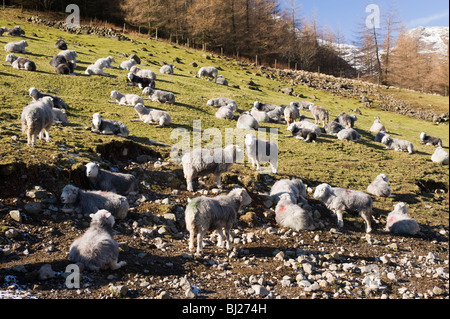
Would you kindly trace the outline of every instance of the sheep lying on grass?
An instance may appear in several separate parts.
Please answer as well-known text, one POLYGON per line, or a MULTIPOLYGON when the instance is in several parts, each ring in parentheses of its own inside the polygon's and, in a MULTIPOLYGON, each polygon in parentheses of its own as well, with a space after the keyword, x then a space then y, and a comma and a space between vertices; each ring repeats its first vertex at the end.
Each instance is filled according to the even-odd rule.
POLYGON ((420 227, 418 223, 413 219, 407 215, 408 209, 405 203, 399 203, 394 206, 394 210, 388 214, 386 226, 385 230, 390 232, 394 234, 401 234, 416 235, 420 231, 420 227))
POLYGON ((314 192, 313 197, 322 201, 328 209, 332 211, 337 215, 338 225, 339 228, 343 228, 344 224, 343 219, 343 211, 358 212, 365 222, 366 224, 366 232, 370 234, 371 230, 372 205, 373 205, 372 199, 368 194, 358 191, 336 187, 332 187, 325 183, 318 186, 314 192))
POLYGON ((157 124, 156 128, 160 128, 165 126, 169 126, 171 122, 171 119, 170 114, 164 111, 153 109, 149 109, 148 108, 149 112, 148 114, 142 116, 142 119, 144 123, 151 124, 157 124))
POLYGON ((272 187, 270 192, 270 196, 277 202, 278 202, 282 194, 289 194, 291 203, 297 204, 298 200, 305 202, 307 196, 306 191, 306 187, 302 180, 297 178, 292 180, 286 179, 282 179, 274 183, 272 187))
POLYGON ((317 124, 318 125, 321 121, 323 126, 324 128, 327 124, 329 120, 329 114, 328 110, 320 106, 319 106, 312 104, 309 107, 309 109, 315 120, 315 124, 317 124))
POLYGON ((16 26, 14 27, 5 31, 7 32, 6 34, 10 36, 20 37, 25 35, 25 31, 19 26, 16 26))
POLYGON ((103 68, 98 66, 94 64, 91 64, 86 68, 85 73, 87 75, 96 75, 108 77, 110 76, 110 74, 103 71, 103 68))
POLYGON ((253 107, 250 112, 251 116, 255 118, 258 123, 266 123, 270 122, 270 119, 267 113, 268 112, 260 111, 254 107, 253 107))
POLYGON ((317 125, 315 124, 311 121, 307 119, 302 115, 299 121, 297 122, 292 123, 287 129, 288 131, 292 132, 296 131, 296 128, 303 129, 310 131, 315 133, 318 138, 322 133, 321 128, 317 125))
POLYGON ((215 114, 216 117, 220 119, 232 120, 235 116, 230 106, 226 105, 228 106, 223 106, 219 108, 215 114))
POLYGON ((385 145, 387 150, 392 150, 406 152, 406 151, 410 154, 414 154, 414 147, 412 143, 408 141, 400 139, 392 138, 388 135, 386 135, 382 138, 381 143, 385 145))
POLYGON ((5 51, 9 52, 18 53, 29 53, 31 52, 27 52, 25 48, 29 45, 28 44, 27 41, 23 40, 22 40, 18 42, 13 42, 7 43, 4 47, 5 51))
POLYGON ((174 68, 172 64, 168 65, 163 65, 160 69, 160 73, 163 74, 170 74, 170 75, 174 74, 174 72, 173 68, 174 68))
POLYGON ((338 132, 337 137, 339 140, 343 140, 348 141, 357 142, 361 141, 361 137, 359 133, 355 130, 351 128, 347 128, 342 130, 341 130, 338 132))
POLYGON ((57 41, 54 46, 56 48, 60 50, 67 50, 67 44, 63 38, 59 37, 57 41))
POLYGON ((92 126, 91 131, 94 133, 99 133, 109 135, 117 135, 123 137, 128 137, 129 133, 129 129, 122 122, 114 120, 104 119, 102 117, 99 113, 95 113, 92 117, 92 126))
POLYGON ((76 67, 76 64, 72 62, 66 62, 68 63, 60 64, 55 68, 56 75, 57 74, 61 74, 60 75, 64 74, 68 75, 69 74, 73 74, 76 67))
POLYGON ((12 63, 11 64, 11 66, 16 69, 30 71, 36 71, 36 64, 31 60, 26 58, 20 57, 18 57, 13 54, 8 54, 6 57, 6 62, 12 63))
POLYGON ((73 50, 63 50, 58 53, 58 55, 65 57, 65 58, 67 61, 76 62, 80 62, 76 60, 78 53, 77 52, 73 50))
POLYGON ((227 86, 228 86, 228 81, 221 75, 220 75, 216 78, 215 83, 222 85, 227 86))
POLYGON ((114 68, 111 64, 116 61, 115 60, 114 57, 110 56, 106 57, 108 58, 101 58, 97 60, 94 64, 96 66, 102 69, 105 68, 114 68))
POLYGON ((317 137, 316 133, 315 132, 305 128, 301 128, 296 125, 289 125, 288 127, 288 131, 292 132, 292 136, 298 139, 302 140, 307 143, 312 143, 310 142, 316 143, 317 137))
POLYGON ((269 162, 273 174, 276 174, 278 170, 278 146, 274 143, 269 141, 261 140, 257 139, 255 135, 251 134, 247 134, 245 137, 245 144, 246 152, 252 164, 252 168, 254 168, 256 162, 256 170, 260 172, 261 168, 260 163, 269 162))
POLYGON ((279 106, 272 104, 266 103, 262 103, 258 101, 255 101, 254 104, 254 109, 255 107, 258 111, 269 112, 274 110, 279 106))
POLYGON ((86 232, 80 237, 75 240, 71 246, 69 252, 69 259, 75 263, 81 263, 88 269, 92 271, 97 271, 101 269, 109 269, 116 270, 126 265, 125 261, 118 262, 119 246, 113 237, 114 232, 113 227, 115 220, 111 213, 106 210, 99 210, 94 214, 90 214, 91 220, 90 226, 86 232))
POLYGON ((274 109, 268 112, 267 111, 268 118, 269 116, 269 121, 273 123, 279 123, 282 121, 281 117, 284 111, 284 109, 283 108, 278 106, 274 109))
POLYGON ((220 97, 218 98, 214 98, 207 101, 207 105, 210 106, 217 108, 219 108, 223 106, 229 106, 232 110, 233 111, 237 111, 238 109, 237 103, 233 100, 228 98, 220 97))
POLYGON ((247 112, 245 112, 238 118, 236 126, 238 129, 251 130, 257 130, 259 129, 259 125, 257 120, 250 114, 247 112))
POLYGON ((69 124, 68 116, 67 115, 64 109, 54 108, 52 109, 53 115, 53 122, 59 124, 69 124))
POLYGON ((130 72, 127 76, 127 81, 129 81, 131 85, 136 86, 137 86, 141 89, 143 89, 147 87, 149 87, 153 89, 155 88, 155 81, 149 78, 144 78, 136 75, 130 72))
POLYGON ((370 129, 370 132, 376 135, 377 134, 380 132, 385 132, 387 131, 385 127, 381 122, 379 119, 376 119, 372 125, 370 129))
POLYGON ((33 87, 29 89, 29 96, 32 97, 33 101, 37 101, 43 98, 44 97, 51 97, 53 102, 54 107, 63 109, 67 109, 69 108, 67 104, 66 104, 64 100, 56 96, 54 96, 47 94, 39 92, 35 87, 33 87))
POLYGON ((210 174, 214 174, 216 178, 216 183, 217 187, 221 188, 221 174, 227 172, 234 163, 243 161, 244 154, 238 145, 230 145, 222 149, 223 148, 209 149, 202 149, 204 148, 195 149, 182 157, 181 163, 183 167, 184 176, 187 183, 187 191, 194 191, 193 184, 193 179, 199 176, 205 176, 210 174))
POLYGON ((45 134, 45 139, 48 143, 50 140, 49 130, 53 123, 53 118, 54 118, 52 109, 54 105, 52 97, 44 97, 39 101, 33 102, 28 105, 23 109, 21 117, 22 131, 24 133, 27 135, 27 142, 28 146, 35 147, 36 145, 36 139, 38 135, 41 140, 43 131, 45 134))
POLYGON ((128 72, 131 68, 132 67, 138 63, 133 59, 131 59, 129 60, 124 61, 119 65, 119 69, 128 70, 128 72))
POLYGON ((441 147, 437 147, 435 151, 431 157, 431 159, 433 162, 445 165, 449 165, 449 154, 441 147))
POLYGON ((313 230, 316 228, 313 221, 312 214, 301 207, 295 203, 291 202, 291 196, 288 194, 282 194, 278 203, 275 209, 275 219, 279 226, 290 228, 297 231, 304 230, 313 230))
POLYGON ((422 132, 420 135, 421 144, 428 145, 430 145, 438 147, 438 146, 441 147, 443 146, 442 141, 440 138, 426 135, 426 133, 422 132))
POLYGON ((60 55, 55 55, 51 60, 49 64, 54 67, 56 68, 57 67, 61 64, 65 64, 69 62, 64 56, 60 55))
POLYGON ((136 66, 132 66, 129 71, 134 74, 142 78, 145 78, 150 79, 154 81, 156 81, 156 75, 153 71, 146 69, 142 69, 136 66))
POLYGON ((385 174, 379 174, 374 180, 367 188, 367 192, 373 195, 381 197, 393 197, 391 191, 390 187, 388 183, 389 179, 388 178, 385 174))
POLYGON ((175 95, 171 92, 169 92, 161 90, 153 90, 151 87, 147 87, 143 89, 142 94, 147 96, 154 102, 164 103, 173 104, 175 103, 175 95))
POLYGON ((215 80, 216 82, 218 76, 218 72, 217 68, 213 67, 201 67, 199 71, 198 72, 198 77, 201 78, 206 77, 208 80, 213 79, 215 83, 215 80))
POLYGON ((381 143, 383 138, 386 134, 385 132, 381 132, 381 131, 377 133, 374 139, 375 142, 380 143, 381 143))
POLYGON ((221 195, 213 198, 203 197, 194 198, 188 205, 185 211, 185 215, 186 229, 190 232, 189 247, 190 252, 194 252, 195 248, 195 236, 197 236, 197 246, 196 255, 201 255, 203 252, 203 238, 207 231, 217 230, 219 235, 218 246, 222 248, 225 241, 226 245, 226 250, 231 251, 230 231, 237 219, 237 213, 240 208, 251 203, 251 199, 246 190, 241 188, 233 189, 228 195, 221 195))
POLYGON ((340 131, 345 129, 346 128, 339 123, 335 121, 330 121, 325 127, 325 132, 330 135, 337 136, 340 131))
POLYGON ((345 113, 340 113, 339 116, 334 120, 346 128, 354 128, 354 124, 357 120, 357 117, 354 115, 350 115, 344 112, 345 113))
POLYGON ((124 219, 127 215, 129 207, 129 204, 126 197, 111 192, 99 191, 85 191, 75 186, 69 184, 64 187, 60 198, 62 203, 64 204, 63 212, 70 213, 74 212, 78 214, 83 214, 84 216, 88 216, 102 209, 108 210, 115 218, 124 219))
POLYGON ((86 175, 89 181, 91 189, 112 192, 125 196, 129 194, 136 194, 139 190, 138 182, 135 176, 131 174, 117 173, 105 170, 100 168, 98 164, 92 162, 87 164, 86 165, 86 175))
POLYGON ((144 99, 138 95, 134 94, 123 94, 116 90, 112 90, 110 96, 111 99, 115 99, 117 101, 114 103, 118 103, 120 105, 132 106, 136 106, 138 104, 144 104, 144 99))

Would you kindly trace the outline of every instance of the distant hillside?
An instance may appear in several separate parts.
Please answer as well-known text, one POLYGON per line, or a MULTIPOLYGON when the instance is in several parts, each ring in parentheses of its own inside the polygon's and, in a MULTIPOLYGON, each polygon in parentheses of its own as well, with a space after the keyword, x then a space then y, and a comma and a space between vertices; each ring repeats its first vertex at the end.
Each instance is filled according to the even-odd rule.
POLYGON ((448 53, 449 37, 449 27, 423 27, 421 26, 414 29, 408 31, 407 34, 420 41, 421 47, 420 53, 429 53, 433 54, 435 53, 445 55, 448 53))

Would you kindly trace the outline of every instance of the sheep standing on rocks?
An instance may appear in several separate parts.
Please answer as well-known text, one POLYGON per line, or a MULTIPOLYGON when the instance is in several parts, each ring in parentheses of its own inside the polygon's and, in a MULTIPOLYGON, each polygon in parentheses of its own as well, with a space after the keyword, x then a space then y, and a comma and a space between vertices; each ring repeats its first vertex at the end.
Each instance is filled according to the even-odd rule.
POLYGON ((403 151, 403 152, 407 151, 410 155, 414 153, 414 148, 412 143, 408 141, 400 139, 392 138, 388 135, 386 135, 382 138, 381 143, 385 145, 387 150, 403 151))
POLYGON ((223 106, 229 106, 232 110, 233 111, 238 111, 238 107, 237 103, 233 100, 228 98, 220 97, 216 98, 214 98, 207 101, 207 105, 210 106, 217 108, 219 108, 223 106))
POLYGON ((301 207, 295 203, 292 202, 289 194, 282 194, 278 203, 275 209, 275 219, 277 224, 283 227, 290 228, 296 231, 305 230, 313 230, 316 228, 313 221, 312 214, 301 207))
POLYGON ((283 179, 279 180, 271 187, 270 196, 277 202, 278 202, 282 194, 289 194, 290 198, 289 200, 296 205, 299 200, 305 203, 307 195, 306 192, 306 187, 301 179, 296 178, 291 180, 287 179, 283 179))
POLYGON ((195 236, 197 236, 197 246, 196 255, 201 255, 203 252, 203 238, 207 231, 217 230, 219 235, 218 241, 217 245, 222 248, 225 242, 227 251, 231 251, 230 232, 232 227, 237 220, 237 213, 240 208, 251 203, 251 198, 245 189, 239 188, 233 190, 227 195, 222 195, 212 198, 202 196, 193 199, 188 205, 185 211, 185 215, 186 229, 190 232, 189 247, 190 252, 194 252, 195 248, 195 236))
POLYGON ((357 142, 361 141, 361 137, 359 133, 355 130, 352 128, 345 128, 347 129, 340 130, 337 135, 337 137, 339 140, 343 140, 348 141, 357 142))
POLYGON ((36 65, 33 61, 26 58, 20 57, 18 57, 13 54, 8 54, 6 57, 6 62, 7 62, 11 63, 11 66, 16 69, 30 71, 36 71, 36 65))
POLYGON ((386 230, 394 234, 401 234, 416 235, 420 231, 420 227, 418 223, 413 219, 407 215, 408 209, 405 203, 402 202, 395 205, 393 211, 389 213, 387 217, 386 230))
POLYGON ((64 100, 56 96, 54 96, 47 94, 39 92, 35 87, 33 87, 29 89, 29 96, 32 97, 33 101, 37 101, 45 97, 49 97, 52 98, 53 103, 54 107, 62 109, 67 109, 69 108, 67 104, 66 104, 64 100))
POLYGON ((119 244, 114 240, 113 236, 114 232, 113 228, 115 220, 111 213, 106 210, 99 210, 94 214, 90 214, 91 221, 90 226, 86 232, 80 237, 75 240, 71 246, 69 252, 69 259, 73 262, 82 264, 88 269, 92 271, 96 271, 109 268, 115 270, 127 265, 125 261, 118 262, 119 248, 119 244))
POLYGON ((166 103, 171 104, 175 104, 175 97, 174 93, 161 90, 154 90, 149 87, 147 87, 143 89, 142 94, 148 96, 153 102, 166 103))
POLYGON ((145 78, 150 79, 154 81, 156 81, 156 75, 153 71, 146 69, 140 69, 140 68, 136 66, 132 66, 130 69, 130 72, 142 78, 145 78))
POLYGON ((387 131, 385 127, 381 122, 379 119, 376 119, 372 125, 370 129, 370 132, 376 135, 377 134, 380 132, 385 132, 387 131))
POLYGON ((95 113, 92 117, 92 126, 91 131, 94 133, 99 133, 109 135, 117 135, 123 137, 128 137, 129 133, 129 130, 126 125, 119 121, 104 119, 102 117, 99 113, 95 113))
POLYGON ((127 215, 129 208, 129 203, 125 197, 112 192, 98 191, 85 191, 71 184, 64 186, 60 199, 64 206, 63 211, 68 213, 73 212, 87 216, 96 212, 102 209, 108 210, 115 218, 124 219, 127 215))
POLYGON ((277 144, 269 141, 261 140, 257 139, 255 135, 251 134, 247 134, 245 137, 245 144, 246 152, 252 164, 252 168, 254 168, 256 162, 256 170, 260 172, 261 168, 260 163, 269 162, 273 174, 276 174, 278 170, 278 148, 277 144))
POLYGON ((123 94, 116 90, 112 90, 111 93, 110 97, 111 99, 115 99, 118 104, 119 102, 119 105, 131 106, 135 106, 140 103, 140 104, 144 104, 144 99, 138 95, 134 94, 123 94))
POLYGON ((27 52, 25 49, 28 45, 27 41, 26 40, 22 40, 18 42, 13 42, 7 43, 4 47, 5 51, 9 52, 18 53, 29 53, 31 52, 27 52))
POLYGON ((284 112, 284 116, 288 126, 294 122, 300 117, 300 113, 298 107, 294 105, 296 104, 291 103, 289 106, 285 107, 284 112))
POLYGON ((339 116, 334 120, 346 128, 354 128, 354 124, 357 120, 357 117, 354 115, 350 115, 344 112, 345 113, 340 113, 339 116))
POLYGON ((132 67, 138 63, 133 59, 131 59, 129 60, 123 61, 119 66, 120 69, 127 70, 129 71, 131 68, 132 67))
POLYGON ((437 147, 441 147, 443 146, 441 138, 429 136, 424 132, 423 131, 420 135, 421 144, 426 145, 431 145, 437 147))
POLYGON ((232 108, 227 105, 228 106, 223 106, 219 108, 215 114, 216 117, 220 119, 230 120, 234 119, 235 115, 233 113, 232 108))
POLYGON ((243 112, 239 118, 238 118, 236 126, 238 129, 251 130, 257 130, 259 129, 259 125, 257 120, 250 114, 247 112, 243 112))
POLYGON ((328 110, 320 106, 314 105, 316 104, 311 104, 309 107, 309 109, 315 120, 315 124, 317 124, 318 125, 321 121, 324 128, 325 128, 329 120, 329 114, 328 110))
POLYGON ((92 162, 87 164, 86 165, 86 175, 89 181, 92 190, 98 190, 112 192, 125 196, 129 194, 136 194, 139 190, 138 182, 135 176, 131 174, 117 173, 105 170, 100 168, 98 164, 92 162))
POLYGON ((103 68, 94 64, 91 64, 86 68, 85 73, 87 75, 96 75, 108 77, 110 76, 110 74, 103 71, 103 68))
POLYGON ((114 57, 110 56, 106 57, 108 58, 101 58, 97 60, 94 64, 96 66, 102 69, 105 68, 114 68, 111 64, 115 62, 115 61, 114 57))
POLYGON ((149 87, 153 89, 155 88, 155 81, 149 78, 144 78, 134 74, 130 72, 127 76, 127 80, 132 84, 130 85, 136 86, 136 85, 141 89, 145 89, 143 88, 149 87))
POLYGON ((54 105, 52 97, 44 97, 39 101, 33 102, 28 105, 23 109, 21 117, 22 131, 24 133, 27 135, 27 144, 32 147, 36 147, 36 139, 38 135, 41 140, 43 131, 45 134, 46 143, 50 141, 49 130, 53 123, 53 112, 52 110, 54 105))
POLYGON ((379 174, 375 179, 367 188, 367 192, 373 195, 381 197, 393 197, 392 194, 390 187, 388 183, 389 179, 388 178, 385 174, 379 174))
POLYGON ((335 121, 330 121, 325 127, 325 132, 330 135, 337 136, 337 135, 340 131, 345 129, 346 128, 339 123, 335 121))
POLYGON ((431 157, 431 159, 433 162, 445 165, 449 165, 449 154, 441 147, 437 147, 435 151, 431 157))
POLYGON ((168 65, 163 65, 160 69, 160 73, 163 74, 168 74, 173 75, 174 73, 173 67, 174 68, 172 64, 168 65))
POLYGON ((60 50, 66 50, 68 49, 67 44, 63 38, 59 37, 57 41, 54 46, 56 48, 60 50))
POLYGON ((346 211, 352 212, 353 211, 358 212, 365 222, 366 224, 366 232, 370 233, 372 229, 371 226, 372 208, 373 202, 371 197, 365 193, 348 189, 336 187, 332 187, 325 183, 318 186, 314 192, 313 197, 322 201, 328 209, 332 211, 337 215, 338 225, 339 228, 343 228, 344 223, 343 220, 343 212, 346 211))
POLYGON ((239 146, 235 145, 230 145, 222 149, 223 148, 210 149, 198 148, 182 156, 181 163, 183 167, 184 176, 187 183, 187 190, 192 192, 194 191, 193 184, 193 179, 199 176, 205 176, 210 174, 214 174, 216 178, 216 183, 217 187, 221 188, 221 174, 226 172, 231 168, 234 163, 243 161, 244 154, 239 146))
POLYGON ((213 67, 201 67, 199 71, 198 72, 198 77, 201 78, 206 77, 208 80, 213 79, 215 83, 215 80, 216 82, 218 76, 218 72, 217 68, 213 67))

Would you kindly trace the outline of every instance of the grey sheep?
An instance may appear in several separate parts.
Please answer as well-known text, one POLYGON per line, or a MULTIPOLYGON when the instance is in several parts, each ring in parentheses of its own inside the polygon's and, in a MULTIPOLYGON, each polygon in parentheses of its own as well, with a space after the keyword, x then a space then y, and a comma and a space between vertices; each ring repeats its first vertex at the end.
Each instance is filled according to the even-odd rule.
POLYGON ((228 86, 228 81, 221 75, 217 77, 215 81, 215 83, 226 86, 228 86))
POLYGON ((78 53, 77 52, 73 50, 65 50, 61 51, 57 54, 63 56, 67 61, 76 62, 80 62, 76 60, 78 53))
POLYGON ((160 69, 160 73, 163 74, 170 74, 170 75, 174 74, 174 72, 173 68, 174 68, 172 64, 168 65, 163 65, 160 69))
POLYGON ((339 123, 335 121, 330 121, 325 127, 325 132, 330 135, 337 136, 337 135, 340 131, 345 129, 346 128, 339 123))
POLYGON ((381 122, 379 119, 376 119, 372 125, 370 129, 370 132, 374 134, 378 134, 380 132, 385 132, 387 131, 385 127, 381 122))
POLYGON ((115 60, 114 57, 110 56, 106 57, 108 58, 101 58, 97 60, 94 64, 96 66, 102 68, 100 69, 107 68, 114 68, 111 64, 116 61, 115 60))
POLYGON ((313 116, 315 120, 315 124, 317 124, 317 125, 321 122, 322 122, 322 126, 325 128, 329 120, 329 114, 328 110, 320 106, 314 105, 316 104, 312 104, 309 106, 309 110, 313 116))
POLYGON ((258 111, 269 112, 274 110, 279 106, 272 104, 266 103, 262 103, 258 101, 255 101, 254 104, 254 109, 255 107, 258 111))
POLYGON ((279 106, 274 109, 268 112, 267 113, 270 122, 275 123, 279 123, 283 120, 281 118, 284 111, 284 108, 279 106))
POLYGON ((350 115, 344 112, 342 113, 340 113, 338 117, 334 120, 346 128, 354 128, 354 125, 357 120, 357 117, 354 115, 350 115))
POLYGON ((386 134, 386 133, 381 131, 377 133, 374 139, 375 142, 381 143, 381 142, 383 138, 386 134))
POLYGON ((390 187, 388 183, 389 179, 388 178, 385 174, 379 174, 374 180, 367 188, 367 192, 375 196, 384 197, 393 197, 390 187))
POLYGON ((290 228, 296 231, 305 230, 314 230, 316 227, 312 218, 312 214, 290 200, 290 194, 282 194, 279 201, 276 206, 275 211, 275 219, 278 225, 283 227, 290 228))
POLYGON ((144 123, 149 124, 157 124, 156 128, 159 128, 165 126, 169 126, 171 122, 171 119, 170 114, 164 111, 152 109, 148 109, 149 113, 145 115, 142 115, 142 119, 144 123))
POLYGON ((288 126, 292 123, 299 119, 300 115, 299 109, 295 104, 291 103, 289 106, 285 107, 284 112, 284 116, 288 126))
POLYGON ((30 71, 36 71, 36 64, 31 60, 26 58, 20 57, 18 57, 13 54, 8 54, 6 57, 6 62, 12 63, 11 64, 11 66, 16 69, 30 71))
POLYGON ((67 64, 65 63, 70 62, 64 57, 66 56, 61 55, 57 55, 53 57, 50 62, 50 65, 56 68, 57 67, 61 64, 67 64))
POLYGON ((337 137, 339 140, 343 140, 348 141, 357 142, 361 141, 361 137, 359 133, 355 130, 352 128, 346 128, 344 129, 339 131, 337 135, 337 137))
POLYGON ((184 176, 186 180, 188 191, 194 191, 193 184, 193 179, 199 176, 205 176, 210 174, 214 174, 216 178, 216 183, 217 187, 221 188, 221 174, 227 172, 235 162, 243 162, 244 154, 240 147, 236 145, 229 145, 223 149, 222 148, 210 149, 198 148, 182 156, 181 163, 183 167, 184 176))
POLYGON ((6 31, 7 32, 6 34, 10 36, 21 37, 19 36, 24 36, 25 34, 24 30, 19 26, 16 26, 6 31))
POLYGON ((156 81, 156 75, 153 71, 146 69, 142 69, 136 66, 132 66, 129 71, 134 74, 142 78, 145 78, 150 79, 154 81, 156 81))
POLYGON ((74 212, 86 216, 93 214, 99 210, 104 209, 110 212, 116 219, 124 219, 127 215, 129 208, 129 204, 126 197, 112 192, 98 191, 85 191, 73 185, 68 184, 64 187, 61 194, 60 199, 64 205, 63 212, 70 213, 74 212))
POLYGON ((144 99, 138 95, 134 94, 123 94, 117 90, 113 90, 112 92, 111 90, 110 98, 116 100, 116 102, 120 105, 132 106, 136 106, 138 104, 144 104, 144 99))
POLYGON ((238 118, 236 126, 238 129, 251 130, 257 130, 259 129, 259 125, 257 120, 250 114, 247 112, 243 112, 239 118, 238 118))
POLYGON ((64 39, 60 38, 59 38, 55 44, 54 47, 60 50, 67 50, 67 44, 64 39))
POLYGON ((69 74, 73 74, 76 67, 76 64, 72 62, 66 62, 68 63, 60 64, 55 68, 56 74, 60 74, 60 75, 64 74, 68 75, 69 74))
POLYGON ((7 43, 4 47, 5 51, 9 52, 18 53, 30 53, 25 50, 25 49, 28 45, 27 41, 26 40, 22 40, 18 42, 13 42, 7 43))
POLYGON ((262 169, 260 163, 268 162, 270 164, 272 173, 276 174, 278 170, 278 147, 276 143, 269 141, 257 139, 256 135, 250 134, 245 135, 245 147, 247 155, 250 160, 252 164, 252 168, 254 168, 256 162, 256 170, 259 171, 262 169))
POLYGON ((218 76, 218 72, 217 68, 213 67, 201 67, 199 71, 198 72, 198 77, 201 78, 206 77, 208 80, 213 78, 214 82, 216 81, 218 76))
POLYGON ((90 214, 91 221, 90 226, 84 234, 73 242, 69 251, 69 259, 75 263, 81 263, 88 269, 92 271, 97 271, 101 269, 109 269, 116 270, 126 265, 125 261, 118 262, 119 248, 119 244, 114 240, 113 236, 114 232, 113 228, 115 220, 111 213, 106 210, 99 210, 94 214, 90 214))
POLYGON ((214 98, 207 101, 207 105, 210 106, 217 108, 219 108, 223 106, 230 106, 233 112, 234 111, 238 111, 238 107, 236 102, 234 100, 227 98, 221 97, 217 97, 219 98, 214 98))
POLYGON ((9 30, 5 27, 0 27, 0 36, 3 36, 3 33, 8 31, 9 30))
POLYGON ((430 145, 438 147, 438 146, 441 147, 443 146, 442 141, 443 140, 437 137, 428 136, 425 132, 423 132, 420 134, 420 138, 421 144, 428 145, 430 145))
POLYGON ((186 208, 185 213, 185 217, 186 229, 190 232, 189 247, 190 252, 194 252, 195 248, 195 238, 197 241, 196 255, 201 255, 203 252, 203 238, 208 231, 218 230, 219 237, 217 245, 222 248, 225 242, 227 251, 231 251, 230 232, 232 227, 237 220, 237 213, 240 208, 251 203, 251 198, 245 189, 240 188, 236 188, 227 195, 222 195, 212 198, 202 196, 193 199, 186 208))
POLYGON ((27 135, 27 142, 28 146, 35 147, 37 138, 42 139, 44 131, 45 135, 45 139, 48 143, 50 140, 49 130, 53 123, 53 112, 52 110, 54 105, 52 97, 43 97, 41 100, 33 102, 28 105, 23 109, 21 117, 22 131, 24 133, 27 135))
POLYGON ((336 187, 332 187, 325 183, 316 187, 313 197, 322 201, 328 209, 332 211, 337 215, 338 227, 342 229, 344 224, 343 219, 343 211, 354 212, 358 212, 365 222, 366 224, 366 232, 369 233, 372 231, 371 225, 372 209, 373 202, 371 197, 365 193, 348 189, 336 187))
POLYGON ((253 107, 250 112, 251 116, 255 118, 258 123, 266 123, 270 122, 270 119, 266 111, 260 111, 254 107, 253 107))
POLYGON ((432 162, 438 163, 444 165, 449 165, 449 154, 441 147, 437 147, 435 151, 432 155, 431 158, 432 162))
POLYGON ((35 87, 33 87, 29 89, 29 96, 32 97, 33 101, 37 101, 43 98, 44 97, 50 97, 52 98, 54 107, 63 109, 67 109, 69 108, 67 104, 66 104, 64 100, 56 96, 51 95, 39 92, 35 87))
POLYGON ((385 150, 386 149, 391 150, 408 152, 409 154, 413 154, 414 152, 414 147, 412 143, 408 141, 400 139, 395 138, 391 138, 389 135, 385 135, 380 142, 386 146, 385 150))
POLYGON ((270 196, 277 202, 278 202, 282 194, 289 194, 291 203, 297 204, 299 200, 305 203, 307 195, 306 192, 306 187, 301 179, 296 178, 294 179, 283 179, 279 180, 271 187, 270 196))
POLYGON ((216 117, 220 119, 232 120, 235 117, 231 108, 232 107, 227 106, 223 106, 219 108, 215 114, 216 117))
POLYGON ((129 71, 131 68, 132 67, 138 63, 133 59, 131 59, 129 60, 123 61, 119 66, 120 69, 127 70, 129 71))
POLYGON ((56 123, 65 124, 69 124, 68 116, 67 115, 64 109, 54 108, 52 108, 53 116, 53 122, 56 123))
POLYGON ((103 68, 94 64, 91 64, 86 68, 85 73, 87 75, 96 75, 108 77, 110 76, 110 74, 103 71, 103 68))
POLYGON ((175 104, 175 97, 174 93, 161 90, 154 90, 149 87, 143 88, 142 95, 147 95, 153 102, 166 103, 171 104, 175 104))
POLYGON ((95 113, 92 117, 92 124, 91 131, 94 133, 99 133, 109 135, 117 135, 123 137, 128 137, 129 133, 129 129, 122 122, 114 120, 104 119, 102 117, 99 113, 95 113))
POLYGON ((302 140, 307 143, 312 143, 310 142, 316 143, 317 139, 317 134, 313 131, 307 128, 302 128, 291 124, 288 128, 288 129, 292 134, 292 136, 298 139, 302 140))
POLYGON ((405 203, 401 202, 396 204, 393 211, 388 214, 387 219, 385 230, 391 233, 395 234, 399 234, 416 235, 420 231, 420 227, 418 223, 407 214, 408 210, 405 203))
POLYGON ((135 176, 131 174, 119 173, 108 171, 100 168, 98 164, 92 162, 85 165, 86 169, 86 175, 89 181, 92 190, 98 190, 112 192, 121 195, 125 196, 129 194, 136 194, 139 190, 138 182, 135 176))
POLYGON ((293 123, 286 129, 291 132, 292 132, 297 128, 305 129, 315 133, 318 138, 322 133, 321 128, 317 125, 315 124, 311 121, 307 119, 302 114, 299 121, 293 123))

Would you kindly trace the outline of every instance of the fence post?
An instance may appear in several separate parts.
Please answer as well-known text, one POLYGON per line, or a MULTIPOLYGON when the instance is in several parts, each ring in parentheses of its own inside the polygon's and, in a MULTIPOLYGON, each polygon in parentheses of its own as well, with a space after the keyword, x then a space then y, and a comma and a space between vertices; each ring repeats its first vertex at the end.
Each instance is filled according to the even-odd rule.
POLYGON ((275 59, 275 69, 277 69, 277 59, 275 59))

